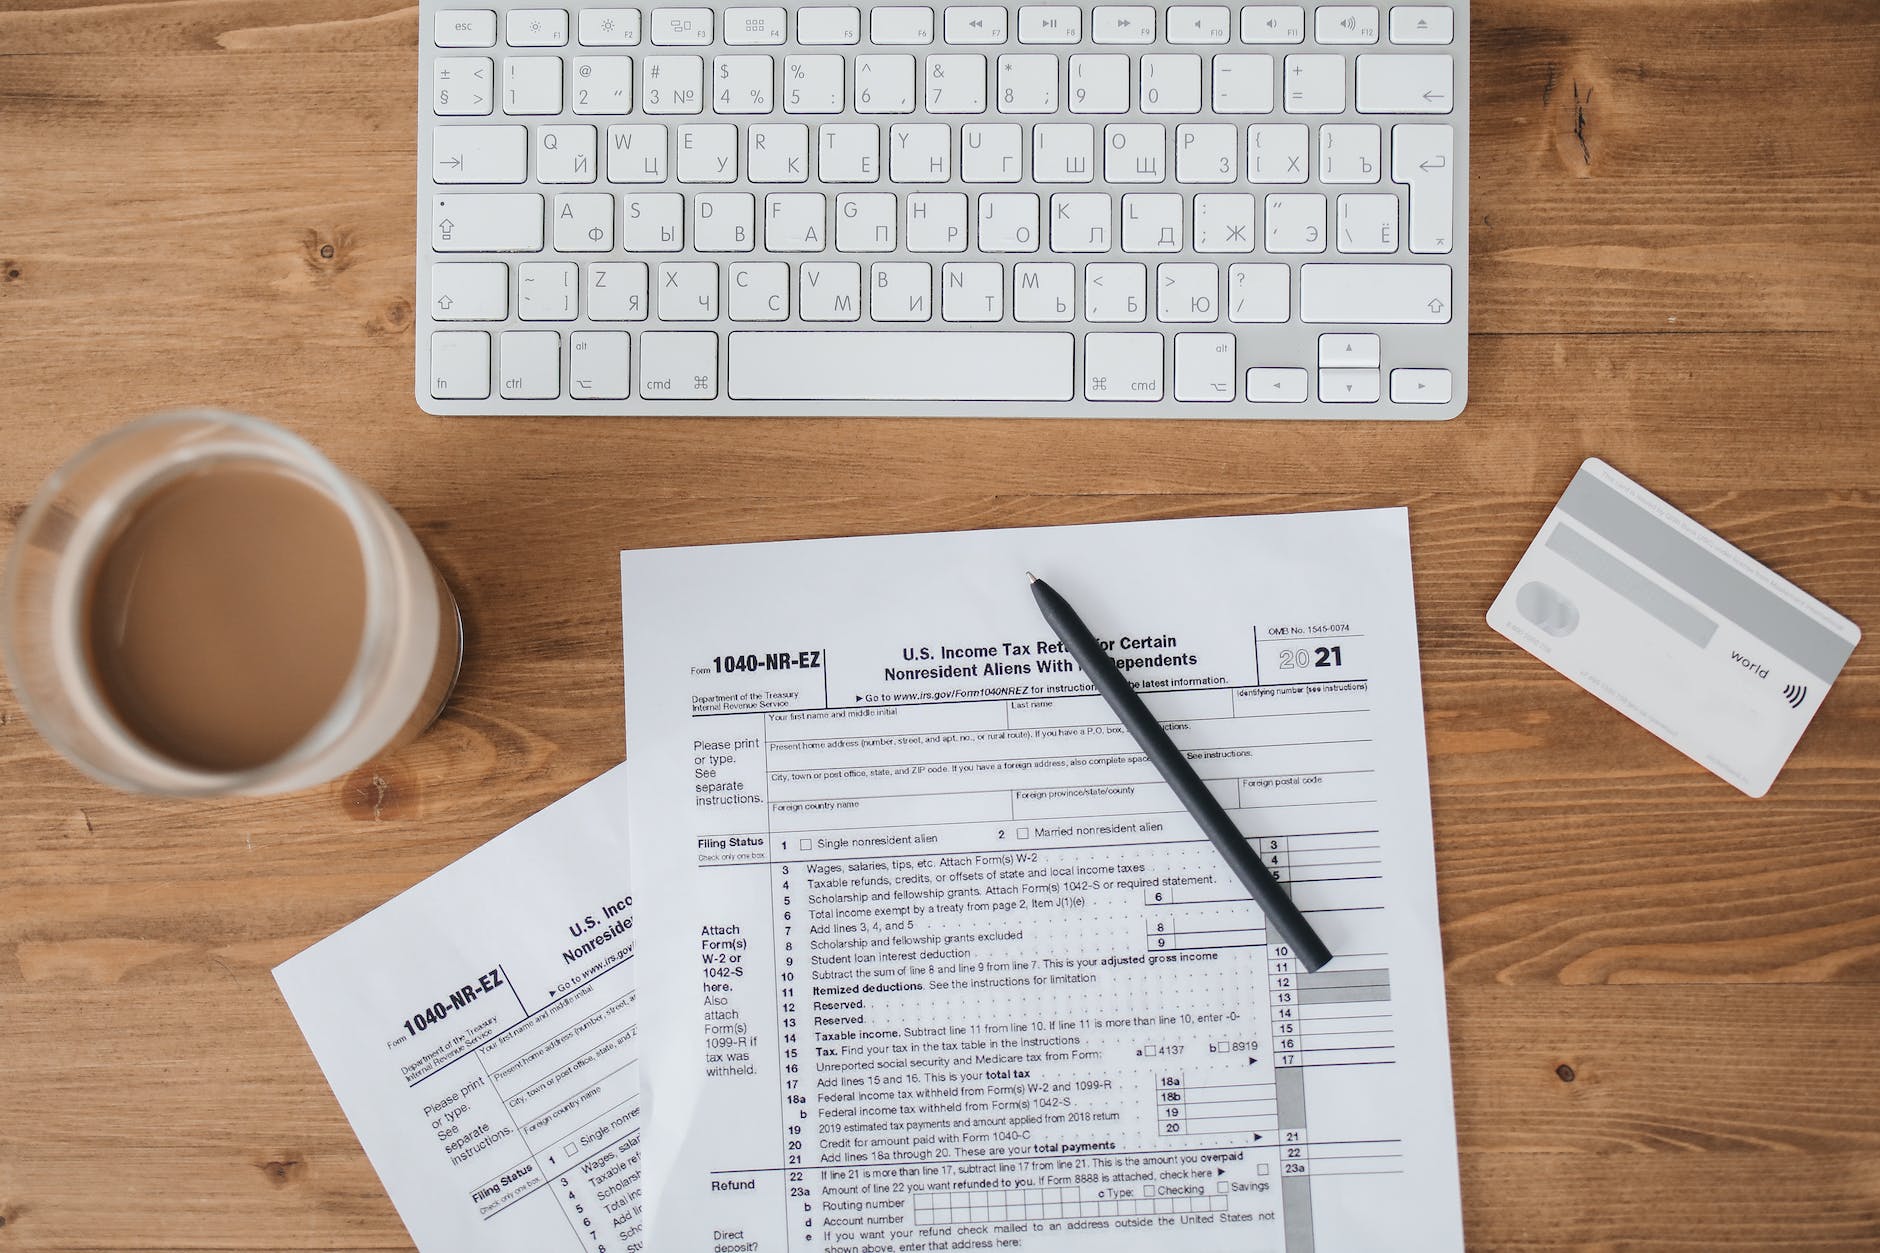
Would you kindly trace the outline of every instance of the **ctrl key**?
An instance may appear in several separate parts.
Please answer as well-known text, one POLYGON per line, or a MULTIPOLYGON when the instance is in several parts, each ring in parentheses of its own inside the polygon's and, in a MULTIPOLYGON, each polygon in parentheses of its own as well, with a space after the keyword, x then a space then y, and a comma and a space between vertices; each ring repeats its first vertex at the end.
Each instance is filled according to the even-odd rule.
POLYGON ((430 357, 430 394, 437 399, 487 399, 490 394, 490 335, 482 331, 440 331, 432 333, 430 357))

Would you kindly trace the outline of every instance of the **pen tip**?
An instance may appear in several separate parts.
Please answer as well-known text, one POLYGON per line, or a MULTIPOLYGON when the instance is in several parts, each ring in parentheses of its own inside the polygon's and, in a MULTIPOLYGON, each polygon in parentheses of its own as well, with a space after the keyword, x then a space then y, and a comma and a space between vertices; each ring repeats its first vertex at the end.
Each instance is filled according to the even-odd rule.
POLYGON ((1027 573, 1028 582, 1035 583, 1039 581, 1036 575, 1028 571, 1027 573))

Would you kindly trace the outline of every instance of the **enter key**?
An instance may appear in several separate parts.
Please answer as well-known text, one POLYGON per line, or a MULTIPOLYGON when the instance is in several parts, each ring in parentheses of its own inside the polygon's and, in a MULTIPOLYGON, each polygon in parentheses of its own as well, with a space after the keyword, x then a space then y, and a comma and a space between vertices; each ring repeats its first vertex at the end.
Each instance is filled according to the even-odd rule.
POLYGON ((1454 235, 1454 129, 1448 124, 1400 124, 1392 128, 1392 180, 1409 186, 1408 244, 1412 253, 1443 254, 1451 252, 1454 235))

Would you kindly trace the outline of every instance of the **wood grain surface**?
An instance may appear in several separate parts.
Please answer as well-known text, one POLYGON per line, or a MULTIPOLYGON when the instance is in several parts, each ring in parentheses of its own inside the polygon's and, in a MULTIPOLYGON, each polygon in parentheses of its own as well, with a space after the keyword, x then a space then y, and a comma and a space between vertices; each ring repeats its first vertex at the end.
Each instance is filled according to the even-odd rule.
POLYGON ((128 417, 174 404, 214 403, 271 417, 310 437, 403 510, 461 596, 471 632, 468 664, 448 717, 419 743, 322 790, 260 802, 186 803, 121 796, 84 780, 34 736, 11 692, 0 693, 0 1252, 409 1250, 411 1246, 278 997, 269 968, 617 761, 623 750, 616 553, 621 547, 1401 504, 1412 514, 1467 1233, 1478 1249, 1824 1250, 1880 1248, 1880 659, 1871 639, 1855 655, 1771 796, 1750 801, 1488 631, 1481 615, 1582 457, 1601 455, 1873 631, 1880 622, 1880 7, 1871 0, 1476 0, 1474 28, 1472 405, 1456 422, 1429 426, 1112 422, 433 419, 411 403, 416 10, 376 0, 0 0, 0 541, 43 476, 84 442, 128 417))

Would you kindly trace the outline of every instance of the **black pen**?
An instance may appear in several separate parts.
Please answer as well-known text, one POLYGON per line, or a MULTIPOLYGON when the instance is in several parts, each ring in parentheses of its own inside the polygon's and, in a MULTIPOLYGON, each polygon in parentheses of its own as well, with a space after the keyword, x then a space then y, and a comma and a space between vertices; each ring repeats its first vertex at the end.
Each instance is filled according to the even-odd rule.
POLYGON ((1072 607, 1045 582, 1030 574, 1032 592, 1043 616, 1125 728, 1233 870, 1307 971, 1319 970, 1334 956, 1256 853, 1188 761, 1072 607))

